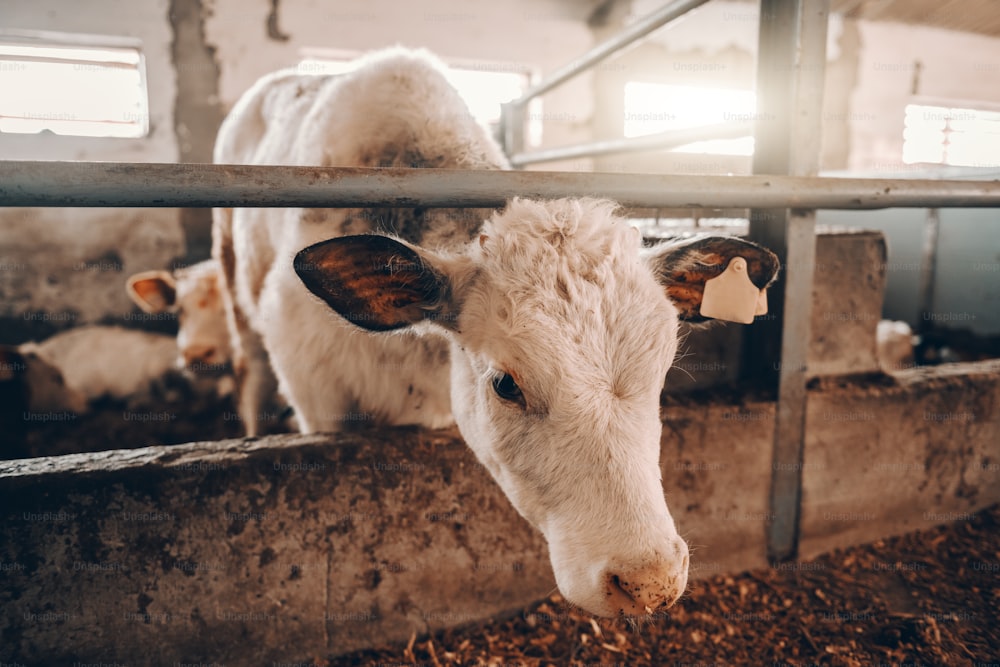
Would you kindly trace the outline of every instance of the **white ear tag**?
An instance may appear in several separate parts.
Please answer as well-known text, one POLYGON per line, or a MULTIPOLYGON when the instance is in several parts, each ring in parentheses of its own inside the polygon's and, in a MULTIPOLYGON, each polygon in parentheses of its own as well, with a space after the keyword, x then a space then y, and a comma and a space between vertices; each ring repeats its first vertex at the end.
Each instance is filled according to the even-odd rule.
POLYGON ((767 292, 766 288, 759 290, 754 316, 758 316, 767 314, 768 310, 767 292))
POLYGON ((756 287, 749 278, 746 259, 742 257, 734 257, 723 273, 705 283, 703 297, 699 313, 704 317, 747 324, 752 323, 755 315, 765 314, 767 310, 766 291, 756 287))

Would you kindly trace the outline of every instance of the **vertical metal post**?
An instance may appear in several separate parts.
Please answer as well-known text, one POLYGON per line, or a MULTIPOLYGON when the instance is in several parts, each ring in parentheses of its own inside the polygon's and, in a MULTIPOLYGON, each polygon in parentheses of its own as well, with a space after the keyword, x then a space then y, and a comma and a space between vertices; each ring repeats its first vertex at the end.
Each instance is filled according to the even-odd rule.
POLYGON ((932 328, 927 323, 931 321, 928 315, 933 311, 933 296, 936 277, 936 268, 937 250, 940 231, 940 211, 936 208, 927 209, 924 230, 924 240, 922 252, 919 282, 919 298, 918 319, 915 333, 924 335, 932 328))
POLYGON ((526 106, 519 104, 515 101, 501 105, 500 141, 505 154, 509 157, 522 153, 525 145, 525 134, 524 136, 526 106))
MULTIPOLYGON (((772 461, 769 518, 766 529, 769 560, 792 559, 797 553, 806 408, 806 367, 812 310, 812 292, 815 258, 815 211, 782 209, 752 210, 750 220, 750 238, 773 249, 782 260, 782 275, 771 295, 772 317, 746 330, 743 379, 776 392, 777 398, 772 461)), ((755 174, 813 176, 818 170, 829 0, 761 0, 757 76, 757 111, 753 168, 755 174)))

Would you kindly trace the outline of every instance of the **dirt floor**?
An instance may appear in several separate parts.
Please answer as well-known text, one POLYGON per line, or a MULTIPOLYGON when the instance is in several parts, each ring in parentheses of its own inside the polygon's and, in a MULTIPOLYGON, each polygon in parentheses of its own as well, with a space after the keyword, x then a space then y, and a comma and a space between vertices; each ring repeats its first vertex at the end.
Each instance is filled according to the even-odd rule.
POLYGON ((231 395, 221 396, 194 386, 182 376, 168 378, 154 393, 129 401, 101 399, 84 414, 62 412, 37 414, 16 408, 6 410, 0 405, 0 459, 12 459, 160 445, 166 445, 240 437, 243 431, 231 395))
POLYGON ((965 666, 985 667, 1000 665, 1000 505, 949 525, 828 554, 808 562, 779 564, 769 569, 694 581, 688 593, 673 609, 635 627, 621 619, 597 620, 567 605, 557 594, 508 619, 426 637, 415 637, 407 644, 325 660, 315 656, 306 663, 331 667, 341 665, 561 665, 613 667, 655 665, 702 667, 729 665, 820 665, 918 667, 965 666))
MULTIPOLYGON (((157 381, 149 393, 126 400, 103 398, 90 405, 86 413, 78 414, 63 411, 34 413, 17 405, 4 404, 0 386, 0 459, 16 459, 118 449, 131 449, 149 446, 220 440, 243 437, 244 429, 236 410, 233 393, 219 393, 217 380, 210 378, 194 378, 181 373, 172 373, 157 381)), ((289 423, 283 420, 288 411, 284 405, 268 405, 264 414, 269 419, 261 423, 262 433, 283 433, 289 431, 289 423)))

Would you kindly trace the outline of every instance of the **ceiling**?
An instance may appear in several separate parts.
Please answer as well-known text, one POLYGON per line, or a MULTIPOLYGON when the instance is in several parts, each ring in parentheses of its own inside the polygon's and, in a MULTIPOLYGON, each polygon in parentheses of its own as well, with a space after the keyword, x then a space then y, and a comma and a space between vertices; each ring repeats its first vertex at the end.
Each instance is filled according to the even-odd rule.
MULTIPOLYGON (((1000 1, 996 0, 831 0, 831 11, 853 18, 877 21, 889 21, 920 25, 1000 37, 1000 1)), ((614 13, 628 10, 631 0, 563 0, 564 7, 571 7, 576 16, 587 18, 592 26, 600 26, 614 13)), ((749 4, 759 5, 759 0, 742 0, 749 4)))
POLYGON ((843 14, 848 17, 876 21, 891 21, 929 26, 959 31, 977 33, 992 36, 1000 36, 1000 4, 995 0, 831 0, 831 10, 843 14))

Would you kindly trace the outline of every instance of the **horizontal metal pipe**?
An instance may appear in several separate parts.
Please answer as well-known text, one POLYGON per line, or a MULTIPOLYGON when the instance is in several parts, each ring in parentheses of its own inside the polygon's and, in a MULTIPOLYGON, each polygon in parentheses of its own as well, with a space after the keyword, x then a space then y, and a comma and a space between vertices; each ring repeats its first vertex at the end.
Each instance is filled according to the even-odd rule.
POLYGON ((598 45, 577 59, 556 71, 528 90, 520 97, 510 103, 515 107, 524 107, 530 100, 543 94, 554 88, 605 58, 621 50, 664 25, 707 2, 709 0, 678 0, 666 5, 633 23, 614 37, 598 45))
POLYGON ((1000 181, 910 180, 760 176, 659 175, 613 173, 340 168, 191 164, 29 161, 0 161, 0 206, 93 207, 305 207, 412 206, 499 207, 512 197, 547 198, 592 196, 610 198, 626 206, 660 208, 790 208, 869 209, 893 207, 1000 207, 1000 181))
POLYGON ((625 153, 674 148, 688 144, 702 141, 753 136, 754 126, 753 122, 725 123, 665 132, 637 137, 590 142, 516 154, 510 157, 511 164, 516 167, 532 164, 584 157, 594 157, 612 154, 625 153))

